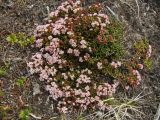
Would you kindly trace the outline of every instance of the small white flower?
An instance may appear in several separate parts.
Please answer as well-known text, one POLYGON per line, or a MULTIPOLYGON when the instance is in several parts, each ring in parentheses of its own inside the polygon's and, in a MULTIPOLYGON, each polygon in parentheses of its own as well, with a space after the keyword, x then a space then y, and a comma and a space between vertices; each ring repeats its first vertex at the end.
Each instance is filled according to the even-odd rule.
POLYGON ((119 60, 117 63, 118 66, 121 66, 121 62, 119 60))
POLYGON ((83 62, 83 60, 81 56, 79 59, 79 62, 83 62))
POLYGON ((99 62, 97 64, 98 69, 102 69, 102 64, 103 63, 99 62))
POLYGON ((48 39, 51 40, 52 40, 53 37, 52 36, 48 36, 48 39))
POLYGON ((92 27, 99 26, 99 23, 96 21, 95 21, 91 23, 92 27))
POLYGON ((75 56, 79 56, 80 54, 79 50, 75 49, 74 50, 74 54, 75 56))
POLYGON ((111 65, 112 66, 116 68, 115 66, 115 62, 112 62, 111 65))
POLYGON ((70 31, 68 31, 67 34, 69 35, 73 35, 74 33, 70 31))
POLYGON ((103 27, 106 27, 106 24, 105 23, 101 23, 102 28, 103 27))
POLYGON ((60 50, 59 53, 60 55, 64 54, 64 51, 60 50))

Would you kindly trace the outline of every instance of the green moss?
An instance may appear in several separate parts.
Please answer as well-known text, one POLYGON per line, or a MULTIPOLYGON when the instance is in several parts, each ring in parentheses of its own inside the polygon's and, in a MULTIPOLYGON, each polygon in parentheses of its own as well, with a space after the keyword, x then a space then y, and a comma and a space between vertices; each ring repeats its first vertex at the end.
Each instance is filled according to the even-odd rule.
POLYGON ((136 51, 136 55, 137 54, 141 56, 145 55, 148 48, 149 44, 148 40, 145 38, 141 40, 140 40, 134 44, 134 47, 136 51))
POLYGON ((29 115, 31 111, 31 110, 26 108, 26 109, 21 110, 19 114, 19 119, 22 120, 29 120, 29 115))
POLYGON ((0 77, 8 75, 7 74, 7 70, 5 68, 1 67, 0 70, 0 77))
POLYGON ((21 77, 20 78, 16 80, 16 84, 20 87, 24 87, 25 82, 27 78, 28 77, 23 76, 21 77))
POLYGON ((151 70, 153 66, 153 63, 151 59, 145 59, 144 62, 144 64, 148 70, 151 70))

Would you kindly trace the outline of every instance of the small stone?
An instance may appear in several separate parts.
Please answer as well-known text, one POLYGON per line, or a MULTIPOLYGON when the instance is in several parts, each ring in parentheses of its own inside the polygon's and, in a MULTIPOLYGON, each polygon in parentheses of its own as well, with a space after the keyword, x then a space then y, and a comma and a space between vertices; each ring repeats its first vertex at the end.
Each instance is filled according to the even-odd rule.
POLYGON ((7 7, 12 8, 14 4, 12 0, 7 0, 6 3, 7 7))
POLYGON ((33 4, 31 5, 26 6, 30 9, 31 9, 35 6, 33 4))
POLYGON ((33 94, 34 96, 41 93, 39 84, 35 83, 34 85, 33 83, 33 94))

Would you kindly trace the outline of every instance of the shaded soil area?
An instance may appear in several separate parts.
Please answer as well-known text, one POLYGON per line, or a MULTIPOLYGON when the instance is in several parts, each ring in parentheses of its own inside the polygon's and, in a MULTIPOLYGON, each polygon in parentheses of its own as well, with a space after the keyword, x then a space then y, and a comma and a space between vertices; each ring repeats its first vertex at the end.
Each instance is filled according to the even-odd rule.
MULTIPOLYGON (((42 120, 50 120, 55 119, 59 120, 58 115, 54 110, 55 106, 54 101, 50 100, 47 92, 45 92, 43 83, 39 82, 38 78, 32 76, 28 73, 28 69, 26 64, 29 58, 32 54, 34 52, 33 48, 28 47, 24 49, 16 45, 13 46, 6 42, 6 37, 11 33, 25 32, 28 36, 32 35, 35 28, 37 24, 42 24, 44 23, 49 11, 51 11, 62 1, 56 0, 0 0, 0 67, 6 67, 7 74, 3 76, 0 76, 0 120, 2 119, 2 115, 5 116, 5 120, 18 120, 18 117, 21 110, 25 108, 29 108, 34 115, 42 117, 42 120), (28 76, 23 87, 17 86, 16 82, 18 78, 23 76, 28 76)), ((145 36, 153 47, 153 68, 149 72, 145 72, 144 75, 143 81, 140 86, 136 89, 131 91, 130 95, 137 95, 141 93, 144 95, 144 101, 142 105, 142 110, 145 114, 140 118, 136 118, 142 120, 153 120, 154 116, 157 111, 158 105, 160 102, 160 0, 143 0, 136 2, 136 0, 128 0, 127 2, 124 0, 114 0, 110 1, 106 0, 87 0, 85 4, 89 4, 93 2, 101 2, 104 4, 106 12, 119 20, 124 24, 125 33, 124 35, 126 47, 130 48, 134 41, 137 41, 145 36)), ((29 118, 32 120, 37 120, 33 116, 29 118)))

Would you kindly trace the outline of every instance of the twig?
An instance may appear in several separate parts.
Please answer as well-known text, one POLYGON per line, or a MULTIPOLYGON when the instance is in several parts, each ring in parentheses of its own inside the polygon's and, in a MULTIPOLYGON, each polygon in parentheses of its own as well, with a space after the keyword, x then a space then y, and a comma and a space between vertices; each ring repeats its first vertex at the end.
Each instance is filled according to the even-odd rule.
POLYGON ((50 10, 49 6, 46 6, 47 12, 48 16, 50 12, 50 10))
POLYGON ((137 0, 135 0, 137 6, 138 12, 138 19, 140 15, 140 8, 137 0))
POLYGON ((154 120, 159 120, 160 118, 160 103, 159 106, 157 110, 157 112, 154 117, 154 120))
POLYGON ((39 120, 43 118, 39 117, 38 117, 31 113, 29 115, 36 119, 40 119, 39 120))
POLYGON ((117 13, 116 15, 115 13, 110 7, 106 6, 107 8, 114 17, 118 20, 119 20, 117 13))

